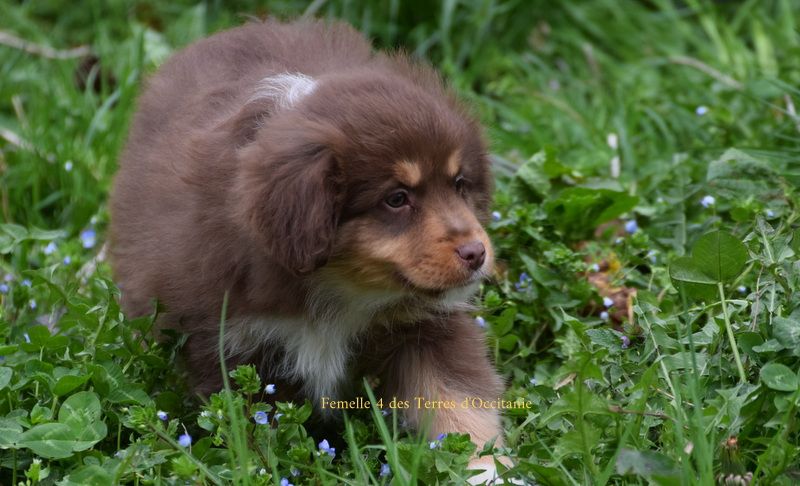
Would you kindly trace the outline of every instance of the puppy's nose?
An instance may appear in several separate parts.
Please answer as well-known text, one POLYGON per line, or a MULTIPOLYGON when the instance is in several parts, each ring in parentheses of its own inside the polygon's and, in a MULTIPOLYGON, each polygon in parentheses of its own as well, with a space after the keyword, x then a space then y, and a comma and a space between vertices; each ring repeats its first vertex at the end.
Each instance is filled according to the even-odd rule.
POLYGON ((484 245, 479 241, 473 241, 460 246, 456 250, 456 252, 462 261, 473 271, 477 270, 484 264, 486 252, 484 245))

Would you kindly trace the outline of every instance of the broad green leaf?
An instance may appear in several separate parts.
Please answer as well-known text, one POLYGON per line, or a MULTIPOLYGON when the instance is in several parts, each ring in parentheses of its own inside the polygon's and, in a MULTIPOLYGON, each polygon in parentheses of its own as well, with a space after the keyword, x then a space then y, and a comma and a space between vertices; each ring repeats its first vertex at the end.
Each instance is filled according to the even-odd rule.
POLYGON ((58 421, 63 423, 74 424, 88 424, 99 420, 102 412, 100 402, 95 392, 83 391, 74 394, 67 398, 61 406, 58 415, 58 421))
POLYGON ((762 368, 760 372, 761 379, 766 386, 774 390, 792 392, 797 390, 800 385, 800 381, 796 373, 792 371, 789 367, 779 363, 769 363, 762 368))
POLYGON ((58 459, 72 456, 75 439, 72 429, 66 424, 57 422, 38 425, 21 434, 17 442, 18 447, 23 447, 31 450, 36 454, 45 458, 58 459))
POLYGON ((736 199, 746 194, 761 200, 769 200, 773 196, 780 197, 781 192, 779 184, 774 183, 779 176, 767 163, 737 149, 728 149, 720 157, 709 164, 706 178, 709 184, 715 188, 715 193, 730 199, 736 199))
POLYGON ((112 484, 114 479, 109 472, 98 465, 87 465, 71 473, 58 484, 64 486, 104 486, 112 484))
POLYGON ((58 416, 58 421, 69 426, 73 432, 74 440, 72 447, 74 451, 86 450, 104 438, 107 433, 107 427, 101 420, 102 411, 100 402, 95 392, 83 391, 69 396, 61 406, 58 416))
POLYGON ((772 332, 774 339, 780 343, 783 347, 792 351, 795 356, 800 356, 800 321, 792 318, 776 317, 773 320, 773 327, 772 332))
POLYGON ((517 307, 509 307, 502 312, 501 315, 491 321, 491 329, 496 336, 499 337, 506 335, 512 330, 517 311, 517 307))
POLYGON ((742 272, 747 261, 747 249, 736 237, 721 231, 715 231, 701 236, 693 247, 692 258, 699 271, 712 278, 714 282, 727 282, 733 280, 742 272))
POLYGON ((638 451, 622 448, 617 456, 616 463, 616 470, 618 474, 634 474, 649 479, 675 477, 678 475, 679 471, 674 461, 666 455, 657 452, 649 451, 638 451))
POLYGON ((84 384, 89 379, 88 375, 79 376, 73 375, 65 375, 57 380, 52 389, 52 393, 57 396, 62 396, 67 394, 84 384))
POLYGON ((0 449, 7 448, 15 448, 18 441, 22 433, 22 426, 14 420, 6 418, 0 418, 0 449))
POLYGON ((0 391, 7 387, 11 380, 13 373, 11 368, 5 367, 0 367, 0 391))
POLYGON ((562 191, 554 198, 545 203, 545 209, 551 222, 568 237, 578 238, 588 236, 598 225, 611 220, 632 209, 638 203, 638 198, 623 192, 606 189, 596 189, 580 187, 572 187, 562 191))
POLYGON ((678 281, 683 282, 715 286, 717 281, 700 270, 694 259, 690 257, 677 257, 669 266, 669 273, 671 278, 678 281))

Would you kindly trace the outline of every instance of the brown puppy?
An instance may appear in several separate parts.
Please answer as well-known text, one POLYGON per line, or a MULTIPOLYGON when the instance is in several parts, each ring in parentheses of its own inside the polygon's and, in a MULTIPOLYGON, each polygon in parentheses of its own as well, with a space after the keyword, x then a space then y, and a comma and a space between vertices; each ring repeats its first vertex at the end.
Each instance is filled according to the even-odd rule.
MULTIPOLYGON (((178 53, 147 82, 120 165, 111 202, 113 263, 125 310, 132 316, 151 314, 155 298, 166 307, 160 323, 189 333, 186 355, 198 392, 209 394, 222 387, 216 348, 223 295, 229 293, 225 346, 228 364, 255 363, 266 382, 276 383, 282 399, 308 397, 320 408, 322 398, 341 399, 359 390, 360 376, 377 376, 385 403, 396 397, 411 404, 405 415, 411 425, 419 425, 423 414, 416 399, 462 402, 465 397, 498 398, 504 387, 488 358, 483 334, 466 312, 470 298, 493 264, 492 248, 480 221, 486 217, 491 183, 488 160, 480 129, 432 70, 402 56, 373 53, 368 42, 348 25, 311 22, 286 24, 269 21, 250 24, 201 40, 178 53)), ((502 434, 497 410, 448 408, 436 410, 430 433, 467 432, 479 446, 502 434)))

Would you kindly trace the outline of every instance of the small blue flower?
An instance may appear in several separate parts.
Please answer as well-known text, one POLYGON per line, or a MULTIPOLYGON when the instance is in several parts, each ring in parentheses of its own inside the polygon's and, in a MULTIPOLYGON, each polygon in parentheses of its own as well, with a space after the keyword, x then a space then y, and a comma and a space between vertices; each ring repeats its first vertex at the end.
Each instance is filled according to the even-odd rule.
POLYGON ((9 273, 10 274, 5 274, 3 279, 5 282, 9 282, 13 281, 14 277, 13 275, 9 273))
POLYGON ((769 209, 768 208, 765 212, 766 217, 771 219, 775 217, 775 214, 773 210, 769 209))
POLYGON ((716 201, 714 197, 710 195, 706 195, 701 199, 700 203, 704 208, 708 208, 714 205, 716 201))
POLYGON ((1 285, 0 283, 0 293, 5 294, 7 294, 9 291, 9 287, 6 283, 2 283, 1 285))
POLYGON ((742 286, 737 287, 737 291, 742 294, 744 294, 747 292, 747 288, 746 287, 742 285, 742 286))
POLYGON ((24 332, 23 337, 26 343, 30 343, 31 341, 30 337, 28 333, 25 333, 24 332))
POLYGON ((709 110, 707 106, 701 105, 695 109, 696 116, 703 116, 708 113, 709 110))
POLYGON ((274 384, 267 384, 265 387, 264 391, 265 393, 270 395, 275 393, 276 391, 276 385, 274 384))
POLYGON ((31 280, 27 279, 25 279, 21 281, 22 285, 29 288, 32 287, 32 283, 31 280))
POLYGON ((63 264, 65 265, 69 265, 71 262, 71 258, 69 256, 65 256, 63 260, 63 264))
POLYGON ((387 409, 383 409, 381 412, 381 413, 384 417, 389 415, 390 413, 391 412, 387 409))
POLYGON ((496 222, 501 220, 502 218, 502 214, 498 211, 493 211, 491 215, 492 220, 496 222))
POLYGON ((629 338, 627 336, 623 335, 621 338, 621 347, 622 349, 626 349, 630 346, 631 342, 629 338))
POLYGON ((85 229, 80 234, 80 240, 81 238, 83 248, 88 249, 93 248, 96 243, 96 233, 94 229, 85 229))
POLYGON ((537 386, 538 383, 535 377, 534 377, 529 380, 529 383, 534 386, 537 386))
POLYGON ((624 226, 626 232, 632 234, 638 231, 639 229, 637 221, 634 219, 635 220, 630 220, 626 222, 624 226))
POLYGON ((447 433, 440 433, 437 437, 437 441, 442 441, 447 435, 447 433))
POLYGON ((156 414, 159 420, 164 421, 168 420, 168 415, 166 412, 159 410, 156 414))
POLYGON ((287 478, 283 477, 280 481, 280 486, 293 486, 293 484, 289 482, 289 481, 287 478))
POLYGON ((475 322, 479 327, 483 328, 486 326, 486 322, 485 320, 482 316, 478 316, 476 317, 475 318, 475 322))
POLYGON ((335 457, 335 448, 330 447, 329 442, 325 439, 323 439, 318 445, 320 452, 325 453, 331 456, 331 457, 335 457))
POLYGON ((36 300, 32 299, 29 302, 29 307, 31 310, 35 310, 37 308, 37 304, 36 300))
POLYGON ((192 437, 187 433, 183 433, 185 434, 180 435, 178 439, 178 442, 181 447, 189 447, 192 443, 192 437))
POLYGON ((600 318, 604 321, 608 321, 609 319, 609 313, 606 311, 602 311, 600 314, 600 318))
POLYGON ((649 250, 647 254, 646 255, 651 262, 651 263, 655 264, 657 260, 657 252, 654 250, 649 250))
POLYGON ((381 466, 379 476, 382 477, 386 477, 390 475, 391 474, 391 470, 390 466, 386 463, 382 463, 381 466))
POLYGON ((524 288, 528 287, 529 284, 532 280, 529 275, 525 272, 522 272, 519 277, 519 279, 517 283, 515 283, 515 286, 518 291, 522 290, 524 288))
POLYGON ((55 252, 57 248, 57 245, 52 241, 48 243, 48 245, 44 248, 43 253, 44 251, 45 255, 49 255, 55 252))
POLYGON ((295 467, 291 467, 290 470, 290 472, 293 477, 297 477, 301 474, 300 470, 295 467))
POLYGON ((429 445, 430 450, 431 449, 435 449, 435 448, 439 447, 439 442, 437 441, 431 441, 429 445))
POLYGON ((600 271, 600 267, 598 263, 593 263, 589 268, 591 272, 592 272, 596 273, 600 271))
POLYGON ((614 300, 609 297, 603 297, 603 303, 604 307, 609 308, 613 306, 614 304, 614 300))
POLYGON ((73 162, 71 161, 67 161, 66 163, 65 161, 64 167, 67 172, 70 172, 73 168, 73 162))
POLYGON ((276 413, 274 416, 274 420, 278 421, 283 415, 282 413, 276 413))
POLYGON ((269 422, 268 415, 266 412, 262 411, 256 411, 253 417, 254 421, 258 424, 263 425, 267 424, 269 422))

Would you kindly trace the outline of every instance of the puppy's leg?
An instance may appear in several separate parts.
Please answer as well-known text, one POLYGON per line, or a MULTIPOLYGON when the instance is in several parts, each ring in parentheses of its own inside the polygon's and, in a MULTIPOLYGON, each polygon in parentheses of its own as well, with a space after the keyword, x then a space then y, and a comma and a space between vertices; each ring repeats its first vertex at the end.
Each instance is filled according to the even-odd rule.
MULTIPOLYGON (((505 386, 488 358, 484 334, 465 313, 455 313, 442 322, 423 323, 400 335, 393 333, 389 339, 400 341, 386 364, 384 396, 390 400, 393 396, 409 402, 410 408, 404 412, 410 426, 419 427, 430 423, 429 434, 433 439, 440 434, 454 432, 467 433, 480 450, 486 442, 494 439, 497 446, 503 445, 499 410, 495 408, 482 408, 479 400, 490 401, 500 398, 505 386)), ((470 466, 479 469, 494 468, 491 456, 474 460, 470 466)))

